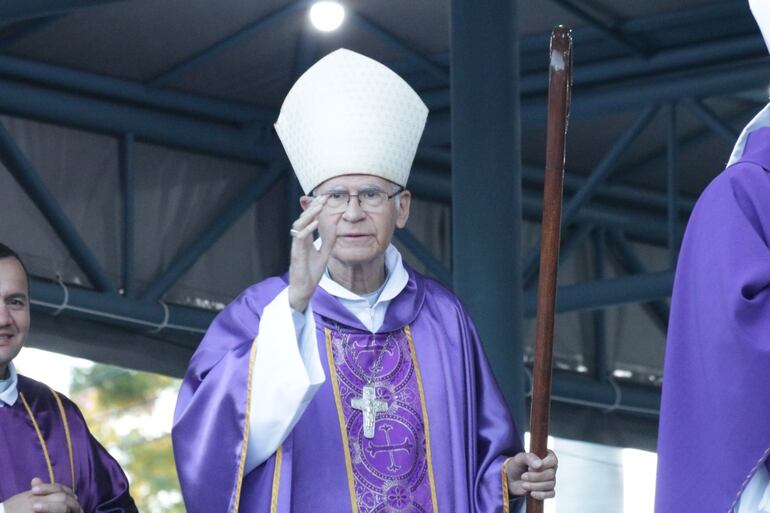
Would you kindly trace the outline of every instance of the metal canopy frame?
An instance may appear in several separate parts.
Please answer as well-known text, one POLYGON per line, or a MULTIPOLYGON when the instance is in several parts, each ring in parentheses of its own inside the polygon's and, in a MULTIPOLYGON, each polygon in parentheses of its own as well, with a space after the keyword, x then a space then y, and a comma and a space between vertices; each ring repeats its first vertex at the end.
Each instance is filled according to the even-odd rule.
MULTIPOLYGON (((193 343, 213 314, 159 303, 165 293, 229 227, 285 173, 288 165, 269 128, 277 112, 261 106, 176 91, 172 85, 195 67, 300 13, 310 0, 297 0, 281 7, 142 83, 77 70, 5 55, 0 56, 0 113, 113 135, 119 142, 123 223, 121 284, 113 283, 5 129, 0 126, 0 159, 47 219, 93 286, 93 290, 75 289, 64 305, 60 286, 35 279, 32 284, 37 309, 49 313, 89 317, 131 329, 146 329, 148 323, 193 343), (134 282, 134 146, 138 140, 251 163, 257 169, 255 179, 144 291, 137 291, 134 282)), ((675 262, 683 224, 695 201, 679 192, 680 150, 713 135, 731 143, 736 137, 735 119, 722 119, 703 100, 766 85, 768 61, 765 46, 745 3, 723 1, 687 10, 610 23, 610 17, 585 8, 575 0, 549 0, 588 23, 577 30, 577 50, 611 46, 596 59, 576 62, 572 119, 592 118, 621 110, 642 110, 636 119, 585 179, 567 175, 564 254, 589 237, 597 255, 595 266, 596 281, 559 288, 558 312, 593 310, 596 335, 594 381, 580 386, 574 378, 557 378, 556 389, 599 398, 607 395, 607 362, 601 359, 606 343, 601 308, 628 303, 649 303, 646 309, 662 330, 668 316, 663 300, 671 294, 673 271, 648 273, 627 239, 669 247, 671 268, 675 262), (667 112, 667 145, 636 164, 618 169, 608 181, 622 154, 662 107, 667 112), (652 191, 621 182, 648 164, 666 161, 667 191, 652 191), (701 120, 706 129, 685 138, 678 133, 677 113, 683 108, 701 120), (618 278, 604 278, 604 253, 613 255, 629 275, 618 278), (662 32, 678 30, 679 43, 652 45, 662 32), (724 18, 743 30, 718 32, 724 18)), ((424 139, 431 144, 420 148, 411 183, 416 194, 434 201, 449 202, 451 195, 450 117, 449 54, 424 56, 369 17, 354 11, 350 19, 360 28, 399 52, 403 59, 391 64, 417 88, 432 110, 424 139)), ((74 11, 119 1, 11 0, 0 5, 0 22, 13 23, 0 40, 0 49, 27 37, 74 11)), ((545 36, 539 34, 520 39, 521 119, 523 128, 542 126, 545 115, 545 36)), ((543 203, 539 198, 540 170, 526 164, 522 169, 522 208, 524 220, 538 220, 543 203)), ((412 233, 399 231, 396 237, 443 283, 451 285, 453 276, 412 233)), ((317 45, 305 31, 300 35, 293 70, 296 77, 317 58, 317 45)), ((524 284, 531 284, 536 269, 537 250, 532 248, 522 262, 524 284)), ((524 291, 524 315, 534 316, 534 291, 524 291)), ((651 388, 640 402, 648 411, 657 403, 657 391, 651 388)))

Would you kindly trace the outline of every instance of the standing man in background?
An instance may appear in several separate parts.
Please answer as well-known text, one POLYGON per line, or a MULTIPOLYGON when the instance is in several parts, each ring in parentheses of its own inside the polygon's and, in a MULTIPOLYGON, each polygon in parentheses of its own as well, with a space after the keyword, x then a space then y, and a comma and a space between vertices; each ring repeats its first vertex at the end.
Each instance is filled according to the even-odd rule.
POLYGON ((18 374, 12 362, 23 347, 30 328, 29 276, 19 256, 8 247, 0 243, 0 513, 136 513, 137 509, 130 495, 128 482, 120 466, 92 436, 77 406, 64 396, 43 384, 18 374))

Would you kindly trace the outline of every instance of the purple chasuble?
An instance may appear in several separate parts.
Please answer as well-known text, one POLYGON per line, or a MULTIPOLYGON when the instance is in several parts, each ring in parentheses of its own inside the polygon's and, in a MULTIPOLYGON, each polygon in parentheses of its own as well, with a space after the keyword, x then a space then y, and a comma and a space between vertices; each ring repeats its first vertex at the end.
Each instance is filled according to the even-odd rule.
POLYGON ((658 449, 656 513, 727 512, 732 510, 741 492, 758 467, 765 463, 770 445, 770 293, 770 128, 762 128, 749 135, 743 157, 714 179, 698 200, 687 227, 676 272, 667 342, 658 449))
MULTIPOLYGON (((72 447, 74 467, 74 483, 68 448, 67 438, 61 413, 52 391, 47 386, 19 374, 18 379, 18 390, 26 399, 41 433, 48 452, 55 481, 74 489, 84 513, 108 512, 113 513, 132 513, 138 511, 129 493, 129 485, 126 477, 119 465, 91 435, 79 410, 69 399, 59 393, 67 420, 72 447)), ((34 425, 20 397, 13 405, 0 408, 0 503, 17 494, 29 491, 31 478, 38 477, 46 483, 50 481, 48 466, 34 425)))
POLYGON ((192 359, 180 391, 172 434, 176 460, 188 513, 231 512, 299 513, 390 512, 493 513, 516 510, 523 501, 504 498, 502 465, 505 459, 522 450, 516 429, 484 355, 473 324, 458 299, 443 286, 407 267, 409 278, 406 288, 390 303, 382 327, 372 335, 336 298, 319 288, 312 299, 319 352, 327 378, 280 449, 262 465, 243 476, 250 358, 263 309, 287 286, 287 276, 271 278, 247 289, 215 319, 192 359), (364 436, 362 402, 366 385, 374 387, 373 400, 381 401, 372 439, 364 436))

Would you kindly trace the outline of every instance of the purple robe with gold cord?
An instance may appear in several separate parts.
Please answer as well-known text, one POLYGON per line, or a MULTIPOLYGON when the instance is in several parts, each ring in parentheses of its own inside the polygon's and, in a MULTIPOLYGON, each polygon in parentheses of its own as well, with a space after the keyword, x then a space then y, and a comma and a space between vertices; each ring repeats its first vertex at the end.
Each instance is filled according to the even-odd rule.
POLYGON ((754 474, 767 461, 770 445, 770 128, 761 128, 749 134, 742 157, 713 180, 698 200, 687 227, 676 272, 667 341, 658 448, 658 467, 655 512, 660 513, 731 512, 742 491, 754 474))
POLYGON ((125 475, 119 465, 91 435, 79 410, 69 399, 59 393, 67 428, 55 396, 50 388, 29 378, 18 375, 18 389, 20 396, 13 405, 0 408, 0 503, 19 493, 29 491, 32 478, 38 477, 45 482, 50 482, 48 463, 35 428, 35 422, 40 430, 49 458, 55 481, 75 489, 80 505, 85 513, 109 512, 114 513, 132 513, 138 511, 129 493, 129 486, 125 475), (34 418, 34 423, 25 407, 21 395, 26 399, 34 418), (68 437, 71 442, 72 458, 68 447, 68 437))
POLYGON ((249 288, 217 317, 193 357, 181 389, 172 433, 176 460, 188 513, 231 512, 299 513, 322 512, 400 512, 491 513, 515 510, 522 501, 509 501, 503 468, 503 460, 521 451, 520 439, 483 353, 475 328, 457 297, 440 285, 408 268, 409 280, 404 290, 390 303, 383 324, 376 334, 370 333, 338 300, 319 287, 312 300, 319 352, 327 378, 290 434, 273 456, 244 477, 243 472, 248 437, 250 365, 263 309, 287 286, 287 276, 269 279, 249 288), (368 384, 373 386, 381 405, 372 439, 363 435, 363 413, 353 405, 368 384))

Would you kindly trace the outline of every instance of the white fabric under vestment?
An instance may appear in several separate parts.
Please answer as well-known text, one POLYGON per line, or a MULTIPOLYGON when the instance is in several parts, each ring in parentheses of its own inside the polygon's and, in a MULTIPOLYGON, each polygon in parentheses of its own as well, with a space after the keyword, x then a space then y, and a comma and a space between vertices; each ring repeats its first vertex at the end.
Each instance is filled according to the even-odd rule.
MULTIPOLYGON (((277 450, 301 417, 309 403, 326 379, 318 350, 313 312, 309 304, 303 315, 293 312, 289 304, 287 287, 264 309, 256 342, 258 349, 255 353, 251 387, 250 430, 245 469, 248 473, 265 461, 277 450)), ((385 265, 388 277, 375 303, 371 305, 367 299, 348 290, 331 279, 327 272, 320 280, 319 286, 339 300, 370 332, 376 332, 383 323, 388 305, 406 286, 409 278, 400 254, 391 244, 385 252, 385 265)))
MULTIPOLYGON (((14 405, 18 397, 17 379, 17 372, 12 362, 10 362, 8 366, 9 376, 6 380, 0 380, 0 409, 6 405, 14 405)), ((0 513, 5 513, 4 503, 0 502, 0 513)))
POLYGON ((737 513, 770 513, 770 481, 766 467, 761 464, 758 469, 742 493, 739 501, 734 511, 737 513))
POLYGON ((0 381, 0 408, 6 405, 11 406, 15 404, 18 398, 18 382, 17 371, 12 361, 8 365, 9 378, 0 381))

